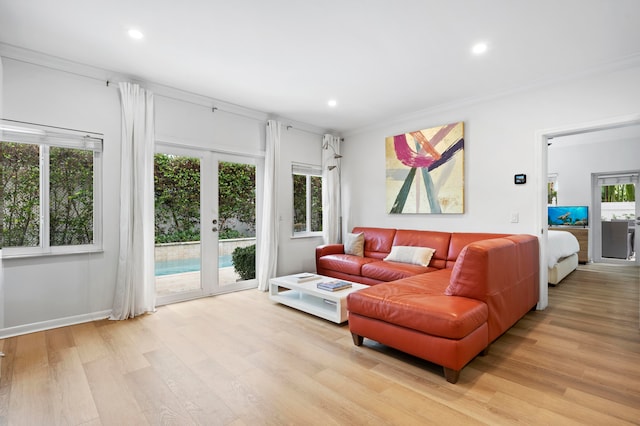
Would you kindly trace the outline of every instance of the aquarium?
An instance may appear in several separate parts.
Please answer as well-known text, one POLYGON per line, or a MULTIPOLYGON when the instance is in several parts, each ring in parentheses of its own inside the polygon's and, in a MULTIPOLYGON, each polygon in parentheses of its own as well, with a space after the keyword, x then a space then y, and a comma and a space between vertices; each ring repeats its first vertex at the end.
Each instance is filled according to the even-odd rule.
POLYGON ((551 226, 567 226, 588 227, 588 206, 548 206, 548 224, 551 226))

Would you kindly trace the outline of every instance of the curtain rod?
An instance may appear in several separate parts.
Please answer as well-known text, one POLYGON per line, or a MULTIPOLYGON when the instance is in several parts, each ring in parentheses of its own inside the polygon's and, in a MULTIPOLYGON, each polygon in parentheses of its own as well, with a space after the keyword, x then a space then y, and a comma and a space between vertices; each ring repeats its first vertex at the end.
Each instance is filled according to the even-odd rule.
MULTIPOLYGON (((325 134, 323 133, 318 133, 313 131, 298 127, 296 127, 290 124, 285 124, 281 122, 280 122, 285 128, 288 131, 292 129, 303 132, 319 136, 323 136, 325 134)), ((268 119, 266 122, 267 125, 269 125, 269 120, 271 120, 280 121, 276 119, 268 119)))
MULTIPOLYGON (((248 114, 244 114, 216 106, 215 105, 211 106, 204 103, 197 102, 165 94, 148 89, 153 91, 154 95, 160 97, 186 103, 205 108, 209 109, 213 112, 220 111, 225 113, 234 115, 254 120, 260 122, 266 122, 266 119, 262 118, 255 117, 248 114)), ((118 83, 110 80, 106 80, 106 86, 118 88, 118 83)), ((144 87, 144 83, 136 82, 132 84, 138 84, 144 87)), ((205 96, 194 94, 194 96, 200 96, 205 97, 205 96)), ((180 89, 172 89, 173 90, 180 91, 180 89)))
MULTIPOLYGON (((154 95, 165 98, 187 103, 198 106, 210 109, 213 114, 219 111, 229 114, 251 119, 268 125, 270 118, 258 118, 250 115, 228 110, 223 107, 205 105, 205 104, 192 101, 154 92, 154 95)), ((320 133, 291 125, 286 123, 285 127, 287 131, 293 129, 315 135, 322 136, 326 133, 320 133)), ((113 81, 106 80, 106 86, 109 87, 113 86, 117 88, 117 83, 115 86, 113 81)), ((340 141, 344 141, 343 137, 340 141)), ((200 94, 195 96, 201 96, 200 94)))

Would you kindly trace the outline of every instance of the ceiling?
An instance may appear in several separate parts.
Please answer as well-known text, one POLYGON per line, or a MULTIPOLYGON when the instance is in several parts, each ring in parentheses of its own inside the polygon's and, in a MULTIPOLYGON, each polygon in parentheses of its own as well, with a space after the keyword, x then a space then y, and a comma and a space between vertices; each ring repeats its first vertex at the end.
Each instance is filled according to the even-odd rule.
POLYGON ((326 129, 343 133, 409 114, 569 78, 577 74, 640 61, 640 0, 544 0, 528 1, 500 0, 268 0, 136 0, 0 0, 0 42, 115 72, 137 79, 164 85, 326 129), (472 44, 482 41, 488 44, 488 52, 478 57, 471 53, 472 44), (146 35, 142 40, 131 40, 126 33, 136 27, 146 35), (338 101, 334 109, 326 105, 329 98, 338 101))

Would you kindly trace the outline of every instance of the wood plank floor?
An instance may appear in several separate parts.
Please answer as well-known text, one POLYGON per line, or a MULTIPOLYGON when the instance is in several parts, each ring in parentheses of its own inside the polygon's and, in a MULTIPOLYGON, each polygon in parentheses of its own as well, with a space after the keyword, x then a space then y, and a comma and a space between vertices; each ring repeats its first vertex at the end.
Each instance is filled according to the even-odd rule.
POLYGON ((340 326, 268 301, 267 294, 252 290, 161 307, 155 314, 124 322, 100 321, 5 339, 0 344, 7 357, 0 359, 0 424, 31 425, 67 425, 222 424, 226 425, 287 424, 536 424, 640 424, 640 391, 639 268, 626 266, 582 265, 559 285, 549 289, 550 306, 544 311, 531 312, 491 346, 488 356, 475 358, 461 373, 460 381, 454 385, 445 381, 441 368, 366 340, 363 347, 354 347, 347 326, 340 326))

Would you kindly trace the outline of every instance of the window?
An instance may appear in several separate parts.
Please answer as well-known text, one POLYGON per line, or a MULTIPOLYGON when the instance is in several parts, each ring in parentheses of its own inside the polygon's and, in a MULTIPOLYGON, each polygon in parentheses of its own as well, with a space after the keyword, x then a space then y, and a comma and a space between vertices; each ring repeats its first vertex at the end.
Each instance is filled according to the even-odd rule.
POLYGON ((602 174, 597 177, 597 181, 600 188, 601 214, 601 220, 605 221, 618 220, 634 220, 636 217, 636 187, 639 181, 639 174, 635 172, 612 174, 602 174))
POLYGON ((4 256, 71 253, 97 250, 101 248, 101 232, 97 219, 101 198, 98 183, 101 172, 102 139, 91 136, 82 136, 72 133, 56 133, 55 129, 12 123, 11 125, 2 123, 0 127, 0 240, 4 256))
POLYGON ((548 200, 548 205, 557 205, 558 187, 558 174, 554 173, 548 175, 548 184, 547 188, 548 200))
POLYGON ((320 166, 315 166, 300 164, 292 164, 293 190, 293 231, 294 235, 298 235, 316 233, 322 232, 322 175, 320 166))

